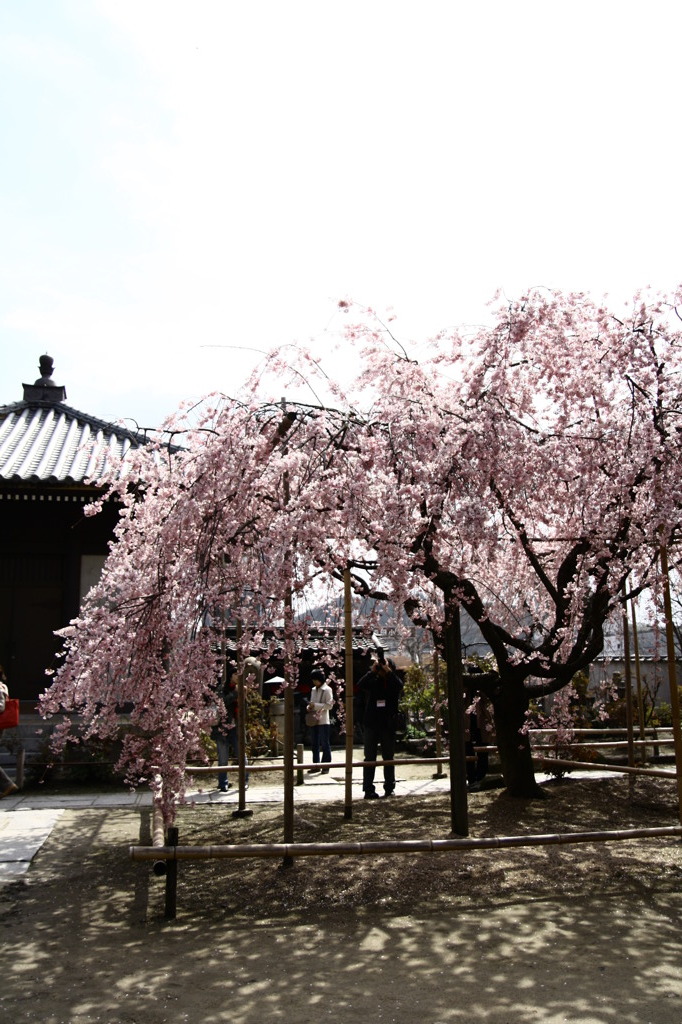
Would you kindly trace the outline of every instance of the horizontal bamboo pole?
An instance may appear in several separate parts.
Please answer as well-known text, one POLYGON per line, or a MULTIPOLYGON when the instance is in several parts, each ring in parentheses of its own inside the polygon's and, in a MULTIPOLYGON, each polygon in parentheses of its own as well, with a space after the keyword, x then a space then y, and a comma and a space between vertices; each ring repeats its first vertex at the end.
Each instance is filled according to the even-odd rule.
MULTIPOLYGON (((602 747, 609 748, 628 746, 627 741, 602 742, 588 743, 575 743, 569 742, 559 744, 571 749, 583 747, 587 749, 598 748, 602 747)), ((636 737, 633 741, 634 745, 638 747, 655 747, 673 744, 674 740, 670 739, 650 740, 643 740, 636 737)), ((531 751, 553 750, 557 749, 557 744, 547 743, 539 743, 533 742, 531 745, 531 751)), ((485 752, 492 753, 497 752, 498 748, 492 745, 487 746, 478 746, 474 747, 475 753, 485 752)))
MULTIPOLYGON (((449 762, 449 757, 413 758, 402 758, 386 761, 380 760, 370 761, 360 760, 351 762, 351 768, 361 768, 372 766, 393 765, 398 767, 402 765, 431 765, 449 762)), ((185 773, 195 775, 209 774, 214 775, 219 772, 239 772, 239 765, 229 765, 195 766, 185 766, 185 773)), ((252 762, 248 766, 249 773, 284 771, 288 766, 283 763, 274 763, 261 764, 252 762)), ((571 743, 570 747, 611 747, 627 745, 626 743, 614 743, 571 743)), ((656 741, 636 739, 635 746, 650 746, 674 743, 672 739, 660 739, 656 741)), ((324 762, 324 768, 346 769, 346 761, 324 762)), ((474 747, 475 753, 496 752, 498 747, 491 745, 474 747)), ((317 766, 310 762, 304 762, 291 765, 294 771, 317 766)), ((554 745, 532 744, 531 750, 550 750, 555 749, 554 745)), ((571 762, 584 767, 607 767, 587 763, 571 762)), ((470 755, 466 760, 476 760, 470 755)))
MULTIPOLYGON (((360 760, 351 762, 351 767, 381 766, 385 764, 402 765, 429 765, 449 762, 449 756, 443 757, 413 758, 401 758, 390 761, 368 761, 360 760)), ((239 765, 208 765, 185 765, 186 774, 215 774, 220 771, 239 772, 239 765)), ((251 762, 248 766, 248 772, 262 772, 283 771, 287 766, 283 763, 265 763, 251 762)), ((660 738, 654 741, 637 738, 634 743, 639 746, 648 746, 672 744, 674 740, 667 738, 660 738)), ((595 747, 602 746, 611 747, 622 744, 595 741, 594 743, 570 743, 570 747, 595 747)), ((473 748, 476 753, 497 752, 496 745, 478 745, 473 748)), ((603 733, 605 732, 622 734, 626 731, 619 729, 605 730, 575 730, 574 733, 589 734, 593 732, 603 733)), ((341 762, 326 762, 324 767, 337 768, 347 768, 346 761, 341 762)), ((532 750, 555 749, 554 745, 532 744, 532 750)), ((556 730, 532 730, 533 733, 550 733, 556 730)), ((293 770, 300 770, 302 765, 296 764, 293 770)), ((311 767, 312 762, 304 762, 304 766, 311 767)))
MULTIPOLYGON (((350 766, 359 768, 369 766, 420 764, 428 765, 447 762, 449 757, 436 757, 432 758, 403 758, 395 760, 361 761, 353 761, 350 766)), ((189 774, 215 774, 219 771, 238 771, 239 765, 218 765, 214 766, 186 766, 185 771, 189 774)), ((251 763, 247 766, 249 773, 254 772, 282 771, 288 769, 286 764, 255 764, 251 763)), ((316 764, 309 762, 293 765, 294 770, 299 770, 304 767, 346 768, 346 761, 341 762, 327 762, 316 764)))
POLYGON ((129 849, 130 859, 139 861, 156 859, 161 856, 169 860, 190 860, 303 857, 320 856, 353 856, 387 854, 441 853, 530 846, 542 846, 629 840, 658 837, 682 837, 682 825, 660 827, 606 831, 471 838, 357 842, 245 844, 197 846, 166 846, 160 849, 133 845, 129 849))
MULTIPOLYGON (((574 748, 612 748, 629 747, 629 741, 622 741, 618 740, 610 741, 582 742, 575 742, 570 741, 560 741, 559 745, 574 748)), ((674 744, 674 739, 646 739, 634 738, 633 742, 636 746, 655 747, 674 744)), ((532 750, 554 749, 558 744, 544 743, 537 743, 534 742, 530 744, 532 750)))
POLYGON ((619 772, 624 774, 628 773, 661 778, 676 778, 676 772, 672 772, 658 769, 650 769, 592 762, 582 762, 553 758, 534 757, 534 762, 541 767, 545 768, 549 766, 586 769, 591 770, 619 772))
MULTIPOLYGON (((597 727, 593 728, 577 728, 569 730, 572 735, 627 735, 627 728, 623 727, 600 728, 597 727)), ((672 727, 666 726, 662 727, 651 727, 644 730, 645 736, 655 736, 659 734, 661 730, 666 731, 670 731, 672 727)), ((533 728, 526 731, 531 735, 536 734, 556 734, 557 728, 533 728)))

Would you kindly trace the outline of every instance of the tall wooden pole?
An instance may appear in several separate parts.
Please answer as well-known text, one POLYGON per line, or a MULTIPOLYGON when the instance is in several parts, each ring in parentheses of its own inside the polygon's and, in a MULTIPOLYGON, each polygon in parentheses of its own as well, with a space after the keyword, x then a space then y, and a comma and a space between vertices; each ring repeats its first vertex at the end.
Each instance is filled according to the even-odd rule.
MULTIPOLYGON (((630 649, 627 607, 625 606, 622 613, 622 622, 624 657, 625 695, 627 736, 628 766, 634 767, 635 760, 634 753, 633 714, 632 687, 630 649)), ((634 795, 634 775, 630 774, 628 778, 630 800, 634 795)))
MULTIPOLYGON (((630 601, 635 668, 637 711, 637 715, 639 738, 645 741, 645 720, 642 687, 640 657, 635 604, 635 598, 630 594, 630 601)), ((646 760, 646 746, 643 747, 643 759, 646 760)))
POLYGON ((468 836, 468 817, 464 714, 465 710, 461 648, 461 631, 459 607, 450 596, 446 594, 445 623, 444 631, 448 704, 451 825, 452 833, 464 837, 468 836))
MULTIPOLYGON (((296 670, 291 638, 293 626, 292 591, 288 588, 285 595, 284 608, 285 636, 285 658, 284 673, 285 677, 284 698, 284 726, 283 749, 284 778, 283 807, 284 823, 284 843, 292 843, 294 834, 294 702, 295 676, 296 670)), ((289 867, 293 865, 293 857, 284 857, 282 867, 289 867)))
MULTIPOLYGON (((232 813, 233 818, 243 818, 252 816, 252 810, 246 808, 246 773, 245 769, 246 757, 246 710, 245 687, 245 664, 242 658, 237 676, 237 718, 236 727, 238 731, 237 742, 238 776, 239 799, 238 806, 232 813)), ((236 631, 238 647, 242 634, 242 624, 238 620, 236 631)))
POLYGON ((680 723, 680 703, 676 677, 676 669, 675 664, 676 658, 673 628, 672 609, 669 583, 667 549, 663 544, 660 550, 663 581, 664 611, 665 609, 668 673, 674 744, 676 763, 676 772, 678 796, 678 815, 682 825, 682 731, 680 723))
MULTIPOLYGON (((435 735, 436 749, 436 757, 442 757, 442 736, 440 698, 440 670, 438 649, 434 645, 433 662, 434 684, 435 735)), ((443 774, 442 765, 439 761, 434 778, 441 778, 443 774)))
MULTIPOLYGON (((284 699, 284 736, 283 747, 284 779, 283 807, 284 817, 284 843, 293 843, 294 829, 294 692, 296 684, 295 652, 292 645, 293 623, 292 590, 288 585, 284 600, 284 627, 285 660, 284 671, 285 678, 284 699)), ((289 472, 285 470, 283 476, 284 503, 288 505, 290 498, 289 472)), ((284 856, 282 867, 289 867, 293 865, 293 857, 284 856)), ((291 551, 286 559, 289 566, 289 580, 293 577, 291 551)))
MULTIPOLYGON (((166 876, 165 893, 164 916, 167 920, 175 920, 177 912, 177 890, 178 864, 177 860, 173 859, 168 861, 165 874, 166 876)), ((166 844, 169 847, 177 847, 179 842, 179 831, 177 827, 171 826, 168 830, 166 844)))
POLYGON ((347 566, 344 572, 344 623, 345 645, 345 704, 346 738, 345 788, 344 809, 344 818, 352 819, 352 788, 354 724, 354 683, 353 660, 352 615, 352 603, 350 570, 347 566))

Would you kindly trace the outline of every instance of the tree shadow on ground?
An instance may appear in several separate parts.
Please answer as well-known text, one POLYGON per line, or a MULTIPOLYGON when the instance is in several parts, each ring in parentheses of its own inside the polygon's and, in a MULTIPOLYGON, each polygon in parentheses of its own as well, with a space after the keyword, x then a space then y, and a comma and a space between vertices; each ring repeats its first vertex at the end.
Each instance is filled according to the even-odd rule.
MULTIPOLYGON (((129 861, 128 845, 149 841, 149 812, 66 811, 32 868, 27 883, 2 889, 0 925, 8 964, 0 996, 0 1015, 13 1022, 155 1024, 193 1020, 242 1022, 313 1021, 329 1015, 338 1024, 357 1024, 357 1020, 503 1024, 566 1020, 605 1024, 678 1023, 680 1018, 679 935, 681 856, 679 841, 658 841, 446 855, 300 859, 289 870, 270 860, 181 864, 177 922, 163 921, 163 884, 146 865, 129 861)), ((613 814, 626 814, 617 824, 669 824, 674 803, 664 790, 642 791, 635 805, 615 785, 597 789, 583 782, 555 790, 551 801, 510 807, 501 793, 471 800, 471 831, 475 835, 508 833, 512 814, 519 818, 514 832, 557 831, 574 807, 571 828, 614 827, 613 814)), ((449 801, 432 798, 358 804, 351 822, 343 820, 341 808, 323 804, 302 807, 296 821, 296 840, 449 836, 449 801)), ((185 810, 178 816, 182 842, 281 841, 281 809, 260 806, 252 819, 235 820, 219 805, 185 810)))

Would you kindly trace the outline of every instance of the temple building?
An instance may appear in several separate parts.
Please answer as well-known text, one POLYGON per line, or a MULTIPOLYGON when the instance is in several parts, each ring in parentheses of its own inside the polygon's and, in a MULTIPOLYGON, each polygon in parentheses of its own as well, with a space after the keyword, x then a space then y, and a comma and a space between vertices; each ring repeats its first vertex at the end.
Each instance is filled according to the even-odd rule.
POLYGON ((108 501, 100 514, 88 518, 83 508, 102 493, 94 483, 110 457, 123 458, 130 449, 145 443, 145 437, 67 406, 66 389, 53 381, 53 358, 40 356, 40 378, 33 384, 24 384, 22 400, 0 407, 0 647, 0 662, 6 671, 11 695, 21 700, 21 715, 33 713, 37 698, 50 682, 45 671, 56 667, 61 641, 54 633, 77 615, 82 599, 99 576, 119 513, 114 503, 108 501))

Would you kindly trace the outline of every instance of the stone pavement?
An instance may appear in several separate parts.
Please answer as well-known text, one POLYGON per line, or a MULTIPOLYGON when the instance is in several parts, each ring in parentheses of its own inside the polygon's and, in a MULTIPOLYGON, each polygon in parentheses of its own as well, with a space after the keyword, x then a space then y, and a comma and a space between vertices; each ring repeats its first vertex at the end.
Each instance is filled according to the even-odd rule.
POLYGON ((0 883, 14 881, 27 871, 32 859, 48 837, 59 818, 63 813, 63 809, 58 807, 35 809, 27 808, 16 813, 7 813, 4 805, 0 814, 0 883))

